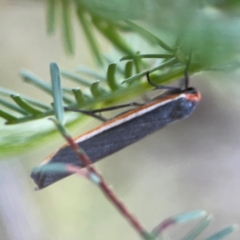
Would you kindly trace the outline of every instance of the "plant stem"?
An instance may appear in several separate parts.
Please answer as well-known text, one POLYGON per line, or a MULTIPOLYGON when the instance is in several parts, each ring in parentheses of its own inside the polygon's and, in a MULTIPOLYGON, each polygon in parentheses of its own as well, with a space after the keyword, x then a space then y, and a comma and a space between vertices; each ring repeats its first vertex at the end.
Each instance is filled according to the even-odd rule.
POLYGON ((116 195, 108 185, 101 174, 91 165, 92 163, 91 161, 84 151, 79 145, 75 143, 73 139, 68 133, 64 127, 64 126, 59 123, 58 121, 53 119, 53 120, 64 138, 66 139, 70 146, 77 155, 79 159, 87 169, 89 172, 89 174, 93 174, 94 176, 98 178, 97 184, 102 191, 103 193, 111 202, 121 213, 128 221, 140 235, 142 237, 146 239, 147 235, 149 238, 149 235, 145 229, 141 224, 136 217, 133 216, 124 204, 116 195))

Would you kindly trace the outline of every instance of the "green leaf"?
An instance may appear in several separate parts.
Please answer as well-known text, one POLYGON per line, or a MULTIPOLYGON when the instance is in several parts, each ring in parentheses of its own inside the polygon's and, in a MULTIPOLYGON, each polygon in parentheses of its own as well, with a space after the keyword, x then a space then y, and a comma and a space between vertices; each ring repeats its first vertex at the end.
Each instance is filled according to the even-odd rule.
MULTIPOLYGON (((106 61, 107 65, 109 65, 113 63, 115 63, 115 61, 111 58, 109 56, 103 55, 103 56, 106 61)), ((116 70, 119 74, 124 74, 124 69, 118 64, 117 63, 116 70)))
MULTIPOLYGON (((31 72, 27 70, 22 70, 21 69, 20 74, 24 79, 26 81, 32 83, 37 87, 41 89, 45 92, 51 95, 52 95, 52 90, 51 85, 47 83, 41 79, 31 72)), ((68 96, 67 98, 64 94, 63 98, 64 102, 69 103, 73 103, 73 102, 68 96)), ((69 88, 69 92, 71 93, 71 91, 69 88)), ((66 91, 66 88, 65 89, 66 91)))
POLYGON ((127 79, 131 77, 133 72, 133 62, 132 61, 128 61, 125 66, 125 71, 124 75, 125 79, 127 79))
POLYGON ((28 113, 26 111, 21 108, 20 108, 13 104, 9 102, 4 100, 5 99, 0 98, 0 104, 8 108, 24 115, 28 115, 28 113))
POLYGON ((33 169, 33 173, 41 173, 43 172, 48 173, 46 172, 53 173, 64 173, 68 172, 67 170, 67 166, 66 164, 58 163, 53 163, 49 164, 43 165, 37 167, 33 169))
POLYGON ((90 49, 92 52, 94 56, 97 61, 97 63, 101 66, 103 66, 103 62, 102 55, 101 55, 97 41, 95 40, 96 38, 93 33, 91 24, 89 22, 86 17, 86 12, 84 11, 82 6, 78 7, 77 8, 77 15, 80 23, 85 34, 85 36, 89 45, 90 49))
POLYGON ((51 93, 51 88, 50 84, 49 84, 45 82, 41 79, 31 72, 27 70, 21 70, 19 73, 20 75, 26 82, 31 83, 37 87, 43 90, 44 92, 52 94, 51 93))
POLYGON ((27 112, 33 115, 41 115, 42 113, 41 111, 33 107, 29 104, 23 99, 18 95, 11 95, 11 97, 15 102, 15 103, 27 112))
POLYGON ((61 70, 61 74, 62 76, 67 78, 75 82, 84 86, 88 86, 87 87, 91 86, 92 83, 89 81, 77 75, 64 70, 61 70))
POLYGON ((159 58, 157 59, 162 58, 172 58, 175 56, 171 54, 139 54, 135 56, 126 56, 121 58, 120 61, 126 60, 130 60, 133 59, 137 57, 138 58, 159 58))
POLYGON ((133 55, 134 55, 134 52, 132 50, 117 31, 115 27, 111 22, 105 21, 96 16, 95 15, 92 19, 95 26, 116 48, 126 54, 133 55))
POLYGON ((0 116, 5 119, 9 122, 15 122, 17 118, 10 114, 0 109, 0 116))
POLYGON ((116 65, 114 62, 112 65, 111 63, 108 67, 107 74, 107 81, 109 86, 112 91, 114 91, 119 88, 118 84, 116 82, 115 75, 116 69, 116 65))
POLYGON ((168 67, 175 64, 176 63, 177 63, 176 59, 172 59, 168 61, 151 69, 143 71, 135 75, 124 80, 123 83, 128 83, 128 84, 134 81, 139 79, 144 76, 146 76, 147 73, 151 73, 158 70, 162 69, 166 67, 168 67))
POLYGON ((203 217, 206 216, 207 213, 205 211, 201 210, 195 210, 197 211, 193 211, 185 213, 170 217, 166 219, 158 225, 152 230, 152 233, 154 236, 158 236, 163 233, 162 232, 168 228, 176 225, 180 223, 183 223, 198 219, 203 217))
POLYGON ((93 70, 90 68, 83 66, 78 66, 77 69, 78 72, 83 73, 95 79, 104 80, 106 80, 106 76, 98 73, 98 72, 93 70))
POLYGON ((52 62, 50 65, 50 69, 52 86, 53 102, 55 116, 61 124, 62 123, 64 122, 64 112, 62 100, 63 99, 62 94, 61 80, 60 75, 60 71, 58 66, 56 63, 52 62))
POLYGON ((200 221, 200 223, 198 223, 196 227, 195 227, 185 236, 180 240, 193 240, 197 238, 206 228, 209 224, 212 219, 212 217, 213 216, 209 215, 207 216, 200 221))
MULTIPOLYGON (((35 100, 24 95, 21 95, 25 100, 26 101, 31 104, 38 107, 46 110, 50 110, 51 108, 47 105, 45 104, 35 100)), ((0 95, 7 96, 11 97, 9 96, 13 95, 17 95, 20 94, 16 92, 11 90, 0 87, 0 95)))
POLYGON ((130 21, 126 21, 128 24, 130 26, 138 33, 147 40, 152 43, 158 44, 160 46, 164 49, 169 52, 174 52, 172 48, 167 45, 167 44, 150 32, 144 28, 130 21))
POLYGON ((85 101, 84 98, 82 91, 78 88, 74 88, 76 89, 72 89, 74 95, 77 103, 79 104, 77 105, 81 105, 84 104, 85 101))
POLYGON ((207 215, 206 211, 200 210, 196 210, 194 211, 193 211, 185 213, 172 217, 176 223, 183 223, 198 219, 203 217, 207 215))
POLYGON ((227 227, 220 231, 205 239, 206 240, 219 240, 224 238, 230 234, 238 230, 239 229, 238 225, 232 225, 228 227, 227 227))
POLYGON ((62 18, 63 34, 64 42, 67 52, 71 54, 74 54, 74 47, 73 38, 74 40, 73 33, 71 19, 71 2, 68 0, 61 0, 62 8, 62 18))
POLYGON ((95 98, 96 98, 100 97, 106 93, 105 89, 104 91, 100 86, 99 87, 100 81, 98 81, 94 82, 91 86, 91 88, 90 88, 92 93, 95 98))

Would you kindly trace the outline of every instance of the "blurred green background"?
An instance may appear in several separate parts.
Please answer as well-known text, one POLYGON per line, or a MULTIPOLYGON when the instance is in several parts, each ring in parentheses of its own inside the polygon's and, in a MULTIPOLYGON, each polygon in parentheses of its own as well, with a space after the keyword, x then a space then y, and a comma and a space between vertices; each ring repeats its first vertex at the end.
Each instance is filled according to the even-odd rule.
MULTIPOLYGON (((202 94, 202 100, 199 106, 192 116, 185 120, 172 125, 117 153, 96 164, 97 168, 101 171, 119 196, 148 229, 151 229, 164 219, 172 215, 196 209, 204 209, 215 216, 215 220, 203 235, 206 236, 227 225, 240 222, 240 212, 239 208, 240 196, 240 130, 239 126, 240 114, 240 88, 239 84, 240 71, 235 71, 231 73, 201 73, 194 75, 191 79, 191 85, 195 86, 202 94)), ((128 224, 109 203, 95 186, 87 181, 76 176, 72 176, 41 191, 35 193, 34 186, 29 176, 31 169, 38 164, 47 156, 64 142, 60 137, 49 143, 44 142, 43 146, 21 155, 7 158, 0 162, 0 240, 46 239, 51 240, 74 239, 98 240, 139 239, 138 235, 134 232, 128 224)), ((18 76, 18 71, 22 68, 29 69, 45 79, 49 79, 49 63, 53 60, 66 69, 73 70, 79 64, 94 66, 89 50, 79 28, 75 28, 76 36, 76 53, 74 57, 66 57, 59 33, 52 37, 46 36, 45 9, 43 2, 33 1, 20 1, 0 0, 0 85, 42 100, 49 104, 50 99, 30 85, 24 84, 18 76)), ((170 235, 179 238, 193 225, 185 225, 170 230, 170 235)), ((99 123, 90 119, 82 124, 74 135, 86 131, 99 123)), ((106 53, 111 51, 110 47, 103 42, 106 53)), ((237 233, 229 238, 235 240, 237 233)), ((3 129, 4 121, 0 121, 3 129)), ((49 124, 48 120, 42 120, 49 124)))

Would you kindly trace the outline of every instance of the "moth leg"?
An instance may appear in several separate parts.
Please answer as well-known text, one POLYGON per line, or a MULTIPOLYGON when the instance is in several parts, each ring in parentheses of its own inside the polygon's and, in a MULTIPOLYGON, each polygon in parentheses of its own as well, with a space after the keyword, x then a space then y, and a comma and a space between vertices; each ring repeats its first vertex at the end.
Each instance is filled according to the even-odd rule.
POLYGON ((75 108, 64 107, 65 112, 66 111, 70 111, 77 112, 90 116, 99 120, 103 122, 109 121, 108 120, 108 119, 100 115, 96 114, 90 110, 89 111, 87 110, 83 110, 75 108))
POLYGON ((99 109, 89 110, 83 110, 75 108, 64 107, 64 110, 67 111, 72 111, 82 113, 88 115, 104 122, 108 121, 109 119, 103 117, 103 116, 97 114, 95 113, 100 113, 114 110, 127 107, 131 107, 133 106, 138 107, 144 105, 144 104, 136 102, 132 102, 130 103, 119 105, 99 109))
POLYGON ((184 71, 184 78, 182 79, 181 80, 179 85, 180 89, 185 90, 189 88, 189 81, 190 83, 188 72, 191 61, 191 54, 190 54, 185 68, 184 71))
POLYGON ((189 87, 189 77, 188 72, 191 61, 191 55, 193 54, 190 54, 188 60, 186 67, 184 71, 185 79, 184 78, 185 82, 185 89, 188 89, 189 87))
POLYGON ((131 102, 129 103, 118 105, 114 105, 116 106, 108 107, 99 109, 89 110, 94 113, 100 112, 103 112, 110 111, 122 108, 135 106, 138 107, 144 105, 141 103, 135 102, 131 102))
POLYGON ((162 89, 173 90, 177 90, 180 88, 170 86, 166 86, 158 85, 152 82, 150 78, 150 73, 148 72, 147 71, 146 75, 148 83, 152 86, 156 88, 154 89, 162 89))

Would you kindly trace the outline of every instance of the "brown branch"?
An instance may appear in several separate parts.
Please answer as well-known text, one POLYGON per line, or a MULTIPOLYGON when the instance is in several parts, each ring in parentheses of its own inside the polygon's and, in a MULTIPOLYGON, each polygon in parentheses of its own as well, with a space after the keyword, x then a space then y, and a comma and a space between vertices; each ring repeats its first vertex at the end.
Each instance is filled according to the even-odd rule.
MULTIPOLYGON (((99 172, 91 165, 92 163, 88 156, 86 155, 84 151, 79 145, 75 143, 71 136, 67 133, 65 129, 64 130, 62 125, 57 127, 60 128, 65 131, 61 131, 62 135, 66 139, 70 146, 75 152, 80 160, 87 169, 89 172, 89 174, 93 174, 93 176, 88 176, 91 180, 94 175, 98 181, 94 181, 100 188, 105 196, 111 201, 111 202, 121 213, 128 221, 140 235, 142 237, 145 239, 154 239, 145 229, 137 219, 130 212, 126 207, 122 201, 120 201, 99 172)), ((77 172, 81 170, 80 168, 76 167, 69 167, 68 169, 77 173, 77 172)))

